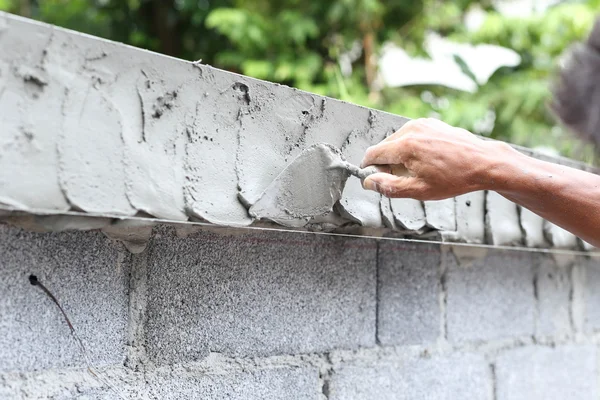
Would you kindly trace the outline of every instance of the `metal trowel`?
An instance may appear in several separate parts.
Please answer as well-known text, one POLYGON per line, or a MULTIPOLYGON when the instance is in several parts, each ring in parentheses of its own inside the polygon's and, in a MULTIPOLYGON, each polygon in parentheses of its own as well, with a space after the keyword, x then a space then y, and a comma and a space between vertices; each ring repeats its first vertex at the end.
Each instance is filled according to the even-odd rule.
POLYGON ((340 199, 347 179, 352 175, 362 180, 375 172, 390 171, 386 166, 370 166, 362 169, 346 161, 343 157, 340 150, 328 144, 320 143, 311 146, 301 152, 272 182, 264 191, 256 202, 249 209, 250 215, 256 219, 270 220, 282 225, 292 227, 302 227, 313 221, 326 216, 330 214, 334 206, 340 199))

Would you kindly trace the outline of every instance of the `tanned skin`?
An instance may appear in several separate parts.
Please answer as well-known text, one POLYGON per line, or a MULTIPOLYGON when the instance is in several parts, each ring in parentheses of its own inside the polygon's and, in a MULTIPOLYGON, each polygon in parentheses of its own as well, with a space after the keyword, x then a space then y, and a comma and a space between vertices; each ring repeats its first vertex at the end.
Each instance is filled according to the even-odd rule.
POLYGON ((592 245, 600 247, 600 176, 579 170, 538 160, 522 154, 505 143, 484 140, 463 129, 457 128, 435 119, 418 119, 407 123, 395 133, 367 150, 361 166, 379 165, 384 172, 373 174, 363 181, 364 189, 374 190, 388 197, 399 198, 412 198, 420 200, 440 200, 479 190, 492 190, 574 234, 592 245), (405 167, 409 174, 397 175, 387 172, 400 171, 405 167))

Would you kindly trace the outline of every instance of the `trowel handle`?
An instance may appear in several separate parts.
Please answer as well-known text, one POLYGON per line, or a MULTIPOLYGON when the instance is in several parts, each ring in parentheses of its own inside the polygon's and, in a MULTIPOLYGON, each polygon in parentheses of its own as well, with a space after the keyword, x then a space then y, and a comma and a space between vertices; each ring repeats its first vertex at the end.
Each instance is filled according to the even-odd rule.
POLYGON ((409 171, 402 165, 372 165, 358 170, 356 174, 352 173, 360 179, 363 180, 370 175, 381 172, 389 173, 394 175, 401 176, 410 176, 409 171))

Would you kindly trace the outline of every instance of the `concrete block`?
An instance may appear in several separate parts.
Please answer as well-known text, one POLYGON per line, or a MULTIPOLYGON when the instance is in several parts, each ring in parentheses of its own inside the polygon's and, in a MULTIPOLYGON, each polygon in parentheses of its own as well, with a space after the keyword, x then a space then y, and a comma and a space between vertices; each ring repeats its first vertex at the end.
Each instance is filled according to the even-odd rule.
POLYGON ((378 341, 384 345, 407 345, 434 342, 440 334, 439 275, 439 267, 441 258, 439 246, 435 245, 401 243, 397 244, 388 244, 382 243, 379 250, 378 295, 378 341))
POLYGON ((168 362, 180 362, 200 359, 212 351, 234 356, 261 356, 328 351, 337 348, 351 349, 375 345, 376 242, 368 240, 269 232, 231 235, 203 232, 182 239, 165 230, 155 236, 149 250, 148 281, 147 338, 148 352, 153 359, 168 362))
POLYGON ((488 366, 482 356, 458 354, 445 358, 430 358, 412 359, 400 362, 385 362, 381 361, 370 365, 345 365, 336 370, 331 379, 328 399, 333 400, 366 400, 443 399, 469 399, 492 400, 492 385, 488 366))
POLYGON ((579 258, 577 261, 577 268, 581 268, 582 278, 572 284, 580 286, 575 289, 583 294, 583 298, 583 322, 583 329, 589 333, 595 332, 600 330, 600 289, 600 258, 595 257, 587 259, 579 258))
POLYGON ((536 336, 555 336, 564 337, 571 333, 570 304, 570 299, 572 287, 569 268, 558 266, 552 257, 543 255, 536 255, 538 266, 535 272, 535 288, 537 296, 536 336))
POLYGON ((533 280, 533 262, 531 254, 514 251, 489 251, 486 257, 475 260, 468 266, 460 266, 452 254, 447 255, 448 274, 447 279, 447 338, 452 342, 485 341, 502 338, 530 335, 534 334, 535 311, 536 307, 533 280))
POLYGON ((318 369, 305 368, 276 368, 252 372, 232 373, 221 375, 206 375, 202 374, 183 376, 175 374, 168 378, 154 378, 149 387, 150 398, 169 400, 170 399, 200 399, 261 400, 287 399, 292 400, 318 400, 321 392, 318 369))
POLYGON ((40 288, 29 283, 28 277, 33 274, 53 293, 64 309, 87 350, 93 365, 121 364, 125 357, 128 314, 128 287, 129 265, 124 261, 127 256, 109 239, 98 232, 33 233, 0 224, 0 356, 0 371, 23 371, 78 366, 83 366, 84 362, 77 344, 72 337, 68 326, 58 308, 40 288))
POLYGON ((513 349, 504 353, 497 358, 495 370, 496 378, 497 400, 551 400, 576 399, 580 400, 595 399, 599 397, 596 361, 597 351, 594 346, 564 346, 553 348, 539 346, 513 349))

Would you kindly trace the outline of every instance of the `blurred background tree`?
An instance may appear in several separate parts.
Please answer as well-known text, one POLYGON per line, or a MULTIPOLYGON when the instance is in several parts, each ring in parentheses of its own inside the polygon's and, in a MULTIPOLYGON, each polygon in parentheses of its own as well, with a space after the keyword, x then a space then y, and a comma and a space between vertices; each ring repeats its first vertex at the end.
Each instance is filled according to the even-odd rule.
MULTIPOLYGON (((600 8, 600 0, 571 1, 541 0, 459 0, 451 2, 440 0, 152 0, 0 0, 0 9, 68 28, 189 60, 201 60, 205 64, 410 117, 435 116, 476 133, 530 147, 545 146, 563 155, 598 165, 599 160, 590 146, 580 142, 558 125, 546 107, 551 82, 562 54, 574 42, 586 37, 600 8), (491 56, 478 47, 471 48, 470 59, 450 51, 470 89, 452 87, 432 81, 390 85, 380 74, 384 50, 391 47, 414 59, 425 60, 438 57, 425 45, 436 34, 448 43, 497 45, 512 50, 520 61, 493 70, 491 76, 481 80, 473 67, 491 56)), ((399 63, 396 74, 402 76, 411 74, 399 63)), ((440 77, 449 72, 442 67, 435 71, 440 77)))

